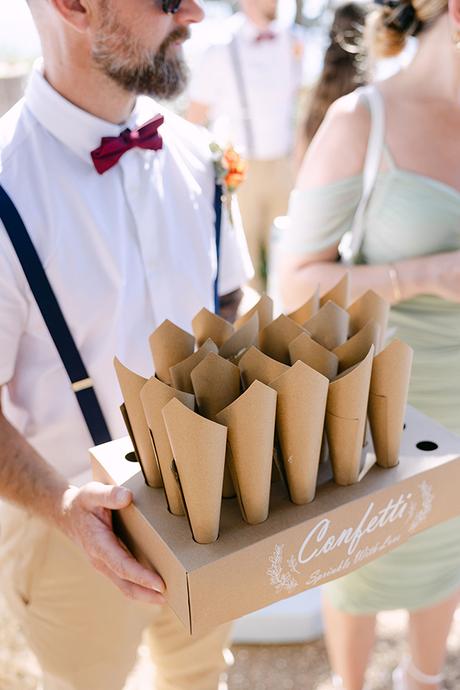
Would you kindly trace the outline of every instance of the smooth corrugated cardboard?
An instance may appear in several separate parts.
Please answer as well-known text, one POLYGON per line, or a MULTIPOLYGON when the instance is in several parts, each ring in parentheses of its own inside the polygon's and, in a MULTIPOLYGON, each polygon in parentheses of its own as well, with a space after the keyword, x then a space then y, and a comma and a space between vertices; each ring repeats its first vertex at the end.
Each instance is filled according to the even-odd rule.
POLYGON ((258 343, 259 333, 259 317, 257 311, 237 330, 231 336, 221 347, 219 352, 221 356, 236 362, 246 350, 258 343))
POLYGON ((292 364, 299 360, 303 362, 325 376, 329 379, 334 379, 338 372, 339 360, 337 356, 318 343, 305 333, 302 333, 289 344, 290 359, 292 364))
POLYGON ((289 345, 297 336, 305 331, 305 329, 287 316, 281 315, 260 332, 259 338, 260 348, 263 353, 276 360, 287 365, 290 365, 289 345))
POLYGON ((212 340, 208 338, 199 349, 186 359, 170 368, 170 374, 173 387, 179 390, 193 394, 193 387, 191 378, 191 374, 194 368, 206 357, 209 352, 217 353, 218 349, 216 345, 212 340))
POLYGON ((376 321, 371 320, 353 336, 343 344, 334 349, 334 354, 339 358, 339 372, 343 372, 363 360, 369 351, 372 344, 376 352, 380 342, 380 326, 376 321))
MULTIPOLYGON (((401 446, 399 465, 388 470, 374 465, 359 483, 346 487, 338 487, 331 479, 326 467, 322 465, 315 501, 298 507, 288 500, 284 487, 279 481, 271 486, 270 517, 263 523, 254 527, 243 522, 236 498, 223 502, 219 539, 211 545, 199 545, 192 540, 187 520, 170 514, 166 509, 162 491, 147 487, 137 464, 124 459, 133 449, 128 438, 102 445, 91 451, 95 479, 122 485, 134 491, 134 504, 113 514, 117 528, 132 551, 143 562, 153 564, 167 584, 166 600, 189 631, 199 634, 215 626, 350 572, 398 546, 416 533, 459 514, 458 489, 460 482, 460 439, 412 408, 408 408, 401 446), (422 450, 416 447, 421 442, 435 450, 422 450)), ((370 445, 365 459, 371 463, 375 458, 370 445)))
POLYGON ((234 326, 221 317, 203 307, 197 314, 192 321, 192 327, 198 347, 201 347, 209 338, 220 348, 224 343, 234 332, 234 326))
POLYGON ((289 370, 289 367, 263 353, 255 347, 251 347, 243 356, 239 362, 239 366, 244 388, 247 389, 256 380, 268 385, 272 381, 283 373, 289 370))
POLYGON ((311 319, 304 324, 305 329, 314 340, 329 350, 331 350, 346 342, 348 334, 349 322, 349 317, 348 312, 329 300, 311 319))

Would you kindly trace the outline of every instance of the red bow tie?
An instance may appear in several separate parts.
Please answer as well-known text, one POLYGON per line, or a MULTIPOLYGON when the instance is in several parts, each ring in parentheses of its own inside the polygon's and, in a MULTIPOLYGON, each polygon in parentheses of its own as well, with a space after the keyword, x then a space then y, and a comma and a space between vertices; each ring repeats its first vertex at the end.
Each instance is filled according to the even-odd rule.
POLYGON ((268 30, 264 31, 263 31, 258 34, 255 40, 258 43, 264 41, 270 41, 275 39, 276 38, 276 34, 272 31, 268 30))
POLYGON ((142 126, 133 130, 128 128, 121 132, 119 136, 115 137, 102 137, 100 146, 91 152, 91 156, 95 167, 98 173, 102 174, 114 166, 125 152, 135 147, 153 150, 158 150, 162 148, 163 142, 161 137, 158 133, 158 128, 163 124, 164 120, 163 116, 159 114, 142 126))

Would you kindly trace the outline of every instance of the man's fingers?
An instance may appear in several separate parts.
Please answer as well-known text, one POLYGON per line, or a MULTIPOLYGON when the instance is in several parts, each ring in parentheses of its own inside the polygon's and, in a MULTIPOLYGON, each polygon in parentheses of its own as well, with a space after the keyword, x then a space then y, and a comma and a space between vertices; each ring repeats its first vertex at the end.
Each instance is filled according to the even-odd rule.
POLYGON ((82 488, 80 494, 84 504, 89 509, 93 509, 99 507, 115 510, 123 508, 129 505, 132 500, 132 493, 127 488, 107 485, 97 482, 90 482, 82 488))
POLYGON ((156 591, 125 580, 119 577, 102 561, 98 561, 93 564, 97 570, 109 578, 122 592, 126 596, 131 599, 143 602, 157 605, 161 605, 165 603, 165 597, 160 593, 156 591))
POLYGON ((93 546, 92 551, 96 559, 104 562, 107 567, 117 576, 121 579, 146 588, 162 593, 165 591, 165 586, 163 581, 158 574, 141 565, 126 549, 121 546, 113 532, 107 529, 103 534, 98 535, 97 540, 93 546))

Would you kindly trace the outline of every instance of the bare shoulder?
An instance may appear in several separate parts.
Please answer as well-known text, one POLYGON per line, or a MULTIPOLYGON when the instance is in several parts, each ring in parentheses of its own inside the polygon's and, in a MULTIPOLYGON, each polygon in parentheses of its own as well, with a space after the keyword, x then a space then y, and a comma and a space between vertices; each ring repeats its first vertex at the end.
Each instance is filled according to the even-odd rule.
POLYGON ((370 117, 368 108, 359 93, 355 91, 335 101, 329 109, 321 126, 310 145, 303 162, 296 185, 300 189, 307 189, 321 186, 359 174, 362 170, 367 147, 370 125, 370 117))

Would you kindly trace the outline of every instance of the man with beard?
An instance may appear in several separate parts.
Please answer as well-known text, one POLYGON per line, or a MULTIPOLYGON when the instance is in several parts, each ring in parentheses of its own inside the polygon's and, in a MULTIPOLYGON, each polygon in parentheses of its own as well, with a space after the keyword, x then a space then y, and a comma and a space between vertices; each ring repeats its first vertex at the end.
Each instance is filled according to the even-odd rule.
POLYGON ((266 288, 266 263, 270 229, 274 218, 287 212, 288 200, 293 184, 293 163, 291 159, 294 135, 294 113, 301 82, 303 43, 293 29, 281 26, 276 19, 278 0, 240 0, 241 11, 228 20, 228 40, 210 46, 193 75, 187 117, 190 121, 201 124, 211 124, 217 142, 231 143, 239 149, 248 160, 248 176, 237 195, 250 252, 256 273, 251 285, 260 292, 266 288))
MULTIPOLYGON (((214 307, 217 268, 215 180, 207 138, 189 124, 140 94, 170 97, 182 90, 186 76, 180 48, 192 24, 203 18, 195 0, 32 0, 29 4, 41 37, 44 60, 32 76, 24 99, 0 120, 0 317, 0 379, 3 408, 0 417, 0 527, 0 585, 43 669, 43 690, 120 690, 133 664, 143 629, 156 667, 156 690, 216 690, 224 666, 222 651, 228 636, 227 625, 206 635, 190 637, 164 602, 164 584, 158 574, 140 564, 124 549, 111 530, 111 511, 130 505, 130 491, 89 481, 88 446, 126 434, 118 407, 121 397, 113 371, 113 355, 146 377, 152 373, 147 336, 167 318, 188 330, 198 309, 214 307)), ((221 257, 218 290, 227 315, 236 309, 242 286, 251 275, 250 261, 236 214, 232 229, 224 212, 221 227, 221 257)))

